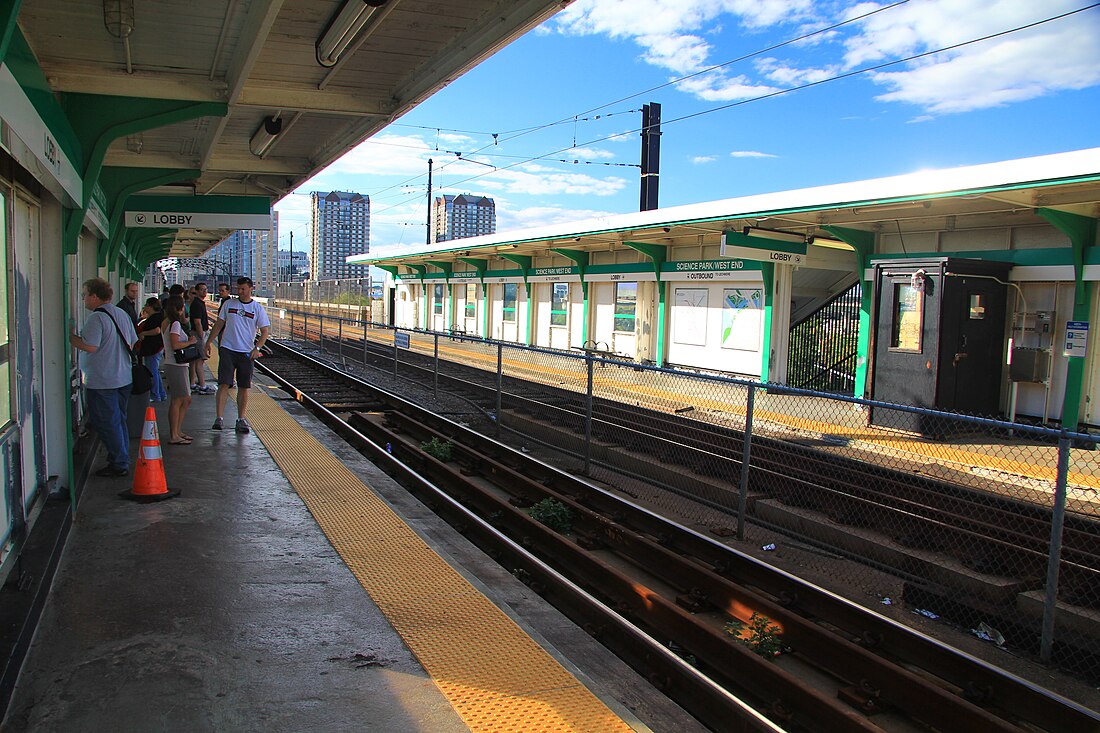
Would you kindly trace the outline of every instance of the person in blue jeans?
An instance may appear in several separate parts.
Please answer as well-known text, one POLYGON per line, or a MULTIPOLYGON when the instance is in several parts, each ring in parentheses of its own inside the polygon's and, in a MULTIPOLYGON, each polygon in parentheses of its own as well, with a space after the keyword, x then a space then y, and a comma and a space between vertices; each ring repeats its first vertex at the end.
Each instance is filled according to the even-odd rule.
POLYGON ((132 365, 129 347, 136 348, 138 341, 133 322, 127 314, 112 303, 113 289, 106 280, 94 278, 83 283, 83 300, 85 308, 90 311, 81 334, 73 330, 70 335, 70 344, 81 352, 80 365, 83 374, 89 424, 103 442, 107 453, 107 464, 96 471, 94 475, 104 477, 121 477, 129 474, 129 437, 126 419, 127 405, 132 387, 132 365))
POLYGON ((160 366, 163 355, 162 324, 164 316, 160 300, 156 297, 149 297, 141 313, 141 319, 137 326, 137 333, 139 340, 139 352, 146 367, 150 370, 152 378, 151 382, 150 397, 151 402, 164 402, 167 398, 167 393, 164 386, 160 370, 160 366))

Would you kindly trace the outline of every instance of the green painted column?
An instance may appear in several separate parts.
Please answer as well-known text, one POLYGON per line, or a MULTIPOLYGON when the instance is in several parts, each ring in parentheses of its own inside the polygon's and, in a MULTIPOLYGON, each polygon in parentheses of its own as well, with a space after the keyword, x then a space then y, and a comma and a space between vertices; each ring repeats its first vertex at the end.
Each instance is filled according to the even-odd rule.
POLYGON ((582 344, 588 341, 590 305, 589 300, 589 283, 585 281, 586 269, 590 261, 590 254, 585 251, 562 248, 551 248, 551 251, 561 255, 572 261, 578 269, 581 281, 582 297, 582 311, 581 340, 582 344))
POLYGON ((770 262, 762 262, 760 266, 764 291, 764 303, 763 326, 764 340, 761 353, 761 381, 767 382, 769 377, 771 357, 771 334, 772 312, 774 289, 775 265, 770 262))
MULTIPOLYGON (((1097 234, 1097 219, 1051 209, 1040 208, 1035 211, 1070 238, 1073 252, 1074 282, 1074 296, 1072 320, 1088 322, 1090 298, 1094 283, 1086 283, 1083 278, 1084 272, 1085 249, 1095 245, 1097 234)), ((1065 392, 1061 414, 1061 424, 1066 430, 1077 431, 1079 423, 1085 371, 1085 357, 1068 357, 1065 392)), ((1093 340, 1097 331, 1093 328, 1093 340)))
POLYGON ((13 35, 17 26, 17 20, 21 4, 21 0, 0 0, 0 65, 4 62, 13 35))
POLYGON ((870 266, 870 260, 875 248, 875 233, 871 232, 835 226, 826 226, 822 228, 835 237, 852 246, 856 256, 857 276, 861 285, 861 297, 859 323, 857 341, 857 358, 855 374, 854 396, 860 398, 868 397, 868 372, 871 361, 871 338, 873 282, 864 279, 864 274, 870 266))

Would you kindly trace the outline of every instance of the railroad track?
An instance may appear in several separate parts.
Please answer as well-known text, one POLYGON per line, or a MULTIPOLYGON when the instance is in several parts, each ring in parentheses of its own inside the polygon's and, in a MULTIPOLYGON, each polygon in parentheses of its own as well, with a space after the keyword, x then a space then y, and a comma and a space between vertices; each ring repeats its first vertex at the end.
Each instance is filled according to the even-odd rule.
POLYGON ((982 731, 1044 730, 1071 733, 1100 730, 1099 716, 674 523, 437 415, 277 345, 261 366, 421 498, 640 671, 714 730, 874 731, 949 730, 982 731), (548 499, 567 509, 573 518, 570 532, 555 531, 530 518, 528 507, 548 499), (430 455, 422 446, 433 439, 452 450, 447 461, 430 455), (685 662, 657 653, 657 645, 676 648, 685 662), (623 619, 657 639, 645 643, 623 619))
MULTIPOLYGON (((889 544, 951 557, 975 572, 999 578, 997 583, 971 583, 961 589, 974 598, 973 609, 1028 637, 1036 632, 1013 620, 1013 612, 997 608, 1012 605, 1017 594, 1044 588, 1051 523, 1051 509, 1032 503, 852 459, 757 433, 753 438, 747 510, 756 520, 782 530, 813 534, 813 524, 805 522, 805 511, 814 512, 833 524, 873 530, 890 542, 848 540, 848 546, 830 548, 895 572, 924 587, 915 590, 947 599, 960 574, 947 574, 925 555, 897 552, 889 544), (782 511, 778 503, 802 512, 782 511)), ((642 479, 656 479, 672 489, 726 511, 737 504, 736 492, 741 470, 744 434, 738 429, 598 397, 593 400, 593 437, 605 446, 617 446, 632 453, 618 469, 639 471, 642 479), (690 474, 663 471, 662 466, 634 460, 637 454, 654 457, 658 463, 690 469, 690 474)), ((1100 608, 1100 521, 1071 513, 1065 517, 1059 596, 1063 602, 1093 609, 1100 608)), ((540 382, 504 376, 501 407, 516 414, 534 416, 567 431, 583 432, 586 411, 585 394, 540 382)), ((488 411, 496 409, 495 375, 473 366, 441 361, 440 384, 451 391, 466 395, 488 411)), ((379 368, 393 368, 393 347, 344 335, 346 352, 379 368)), ((401 374, 428 385, 432 379, 432 357, 403 351, 401 374)), ((547 438, 554 445, 568 444, 571 436, 547 438)), ((301 335, 320 342, 319 329, 301 335)))

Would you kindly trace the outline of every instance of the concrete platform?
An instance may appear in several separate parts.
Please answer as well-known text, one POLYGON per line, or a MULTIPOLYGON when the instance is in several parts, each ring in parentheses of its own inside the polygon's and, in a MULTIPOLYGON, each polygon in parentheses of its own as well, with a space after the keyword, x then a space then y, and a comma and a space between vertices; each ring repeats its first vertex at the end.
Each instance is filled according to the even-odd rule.
MULTIPOLYGON (((182 489, 181 497, 148 506, 121 500, 117 495, 131 480, 93 478, 86 488, 55 583, 2 727, 3 731, 51 730, 110 731, 469 731, 330 544, 256 435, 212 431, 214 396, 195 396, 183 428, 196 438, 192 446, 163 446, 169 487, 182 489)), ((703 730, 696 721, 657 693, 622 663, 453 531, 290 400, 282 402, 287 411, 357 474, 364 477, 422 538, 510 616, 634 730, 703 730)), ((167 435, 167 405, 157 405, 160 435, 167 435)), ((270 384, 257 387, 273 397, 282 395, 270 384)), ((232 426, 236 408, 229 404, 225 421, 232 426)))

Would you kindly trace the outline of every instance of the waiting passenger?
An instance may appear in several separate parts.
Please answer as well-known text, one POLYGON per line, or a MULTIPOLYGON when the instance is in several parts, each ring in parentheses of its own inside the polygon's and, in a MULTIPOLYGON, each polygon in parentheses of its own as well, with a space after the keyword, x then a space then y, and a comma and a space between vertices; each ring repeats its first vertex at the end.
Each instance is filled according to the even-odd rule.
POLYGON ((238 297, 223 302, 220 307, 217 320, 207 337, 206 355, 209 359, 213 342, 220 334, 219 350, 218 381, 219 385, 216 400, 217 417, 211 429, 223 430, 223 415, 229 388, 233 385, 235 376, 237 387, 237 411, 236 430, 240 433, 250 433, 250 427, 246 417, 248 397, 255 359, 259 357, 270 330, 270 322, 262 305, 252 298, 253 282, 249 277, 239 277, 237 281, 238 297), (257 329, 260 335, 256 341, 257 329))
POLYGON ((127 406, 132 388, 132 350, 136 348, 138 339, 129 315, 112 303, 113 289, 108 282, 100 278, 93 278, 83 283, 83 299, 85 308, 92 312, 84 325, 83 333, 77 335, 74 327, 70 335, 70 345, 82 352, 79 363, 83 374, 89 424, 103 442, 107 453, 107 464, 96 471, 94 475, 104 477, 119 477, 129 475, 129 434, 127 422, 127 406))
POLYGON ((171 398, 169 405, 169 420, 170 434, 168 443, 174 445, 190 445, 194 438, 182 432, 182 421, 191 402, 191 394, 188 381, 188 362, 178 362, 174 352, 196 342, 196 337, 185 333, 183 329, 184 317, 182 296, 174 295, 166 301, 162 329, 162 334, 164 345, 164 355, 165 373, 171 398))
POLYGON ((156 297, 149 297, 142 311, 142 320, 138 322, 137 331, 139 342, 139 352, 152 377, 150 396, 150 402, 161 402, 168 399, 160 372, 160 366, 163 354, 162 323, 164 316, 160 300, 156 297))

